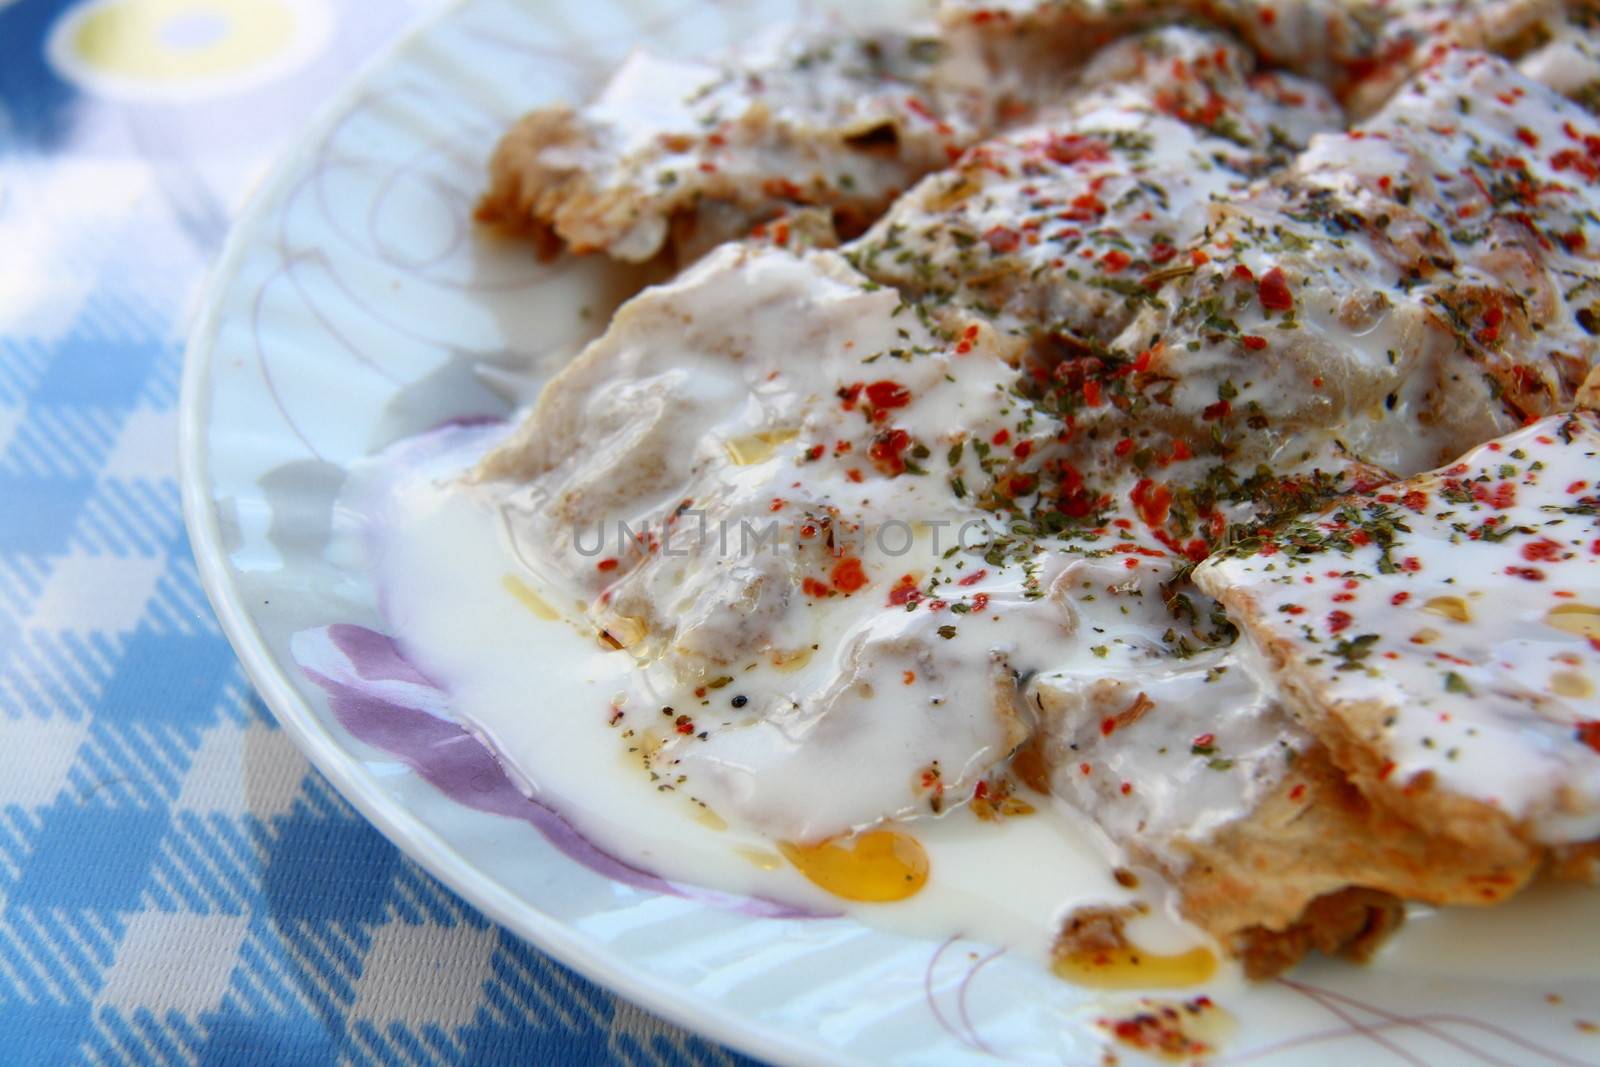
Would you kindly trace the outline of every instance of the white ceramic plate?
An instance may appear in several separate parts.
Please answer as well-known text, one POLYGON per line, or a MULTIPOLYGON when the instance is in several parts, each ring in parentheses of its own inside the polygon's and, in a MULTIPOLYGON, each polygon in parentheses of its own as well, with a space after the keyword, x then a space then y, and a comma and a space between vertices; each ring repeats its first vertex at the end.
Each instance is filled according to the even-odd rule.
MULTIPOLYGON (((1140 1008, 1140 996, 1076 990, 1016 957, 958 939, 936 944, 869 929, 851 920, 775 918, 690 898, 645 878, 602 874, 553 814, 484 785, 484 764, 466 768, 478 792, 442 791, 463 768, 440 765, 438 741, 460 739, 437 692, 423 692, 387 654, 378 599, 350 547, 332 535, 334 502, 352 462, 445 420, 508 414, 508 404, 481 382, 484 366, 552 368, 596 330, 628 281, 597 261, 538 265, 526 248, 482 239, 466 222, 493 139, 523 109, 549 101, 582 99, 633 44, 690 55, 715 51, 776 20, 807 13, 799 1, 588 0, 576 3, 470 0, 448 10, 374 65, 317 121, 258 196, 232 238, 190 345, 184 387, 182 455, 185 511, 204 581, 225 628, 264 700, 325 775, 400 848, 489 915, 599 982, 674 1020, 767 1060, 801 1063, 1096 1063, 1108 1048, 1137 1061, 1100 1023, 1140 1008), (329 650, 328 633, 366 647, 368 676, 312 680, 290 648, 329 650)), ((1248 989, 1230 982, 1207 991, 1235 1020, 1217 1062, 1578 1064, 1600 1059, 1600 1039, 1579 1024, 1600 1017, 1600 965, 1551 974, 1533 937, 1561 938, 1559 922, 1522 925, 1486 913, 1470 922, 1423 916, 1374 968, 1312 963, 1289 980, 1248 989), (1462 940, 1469 942, 1442 968, 1436 942, 1462 940)), ((1588 901, 1570 919, 1593 922, 1588 901)))

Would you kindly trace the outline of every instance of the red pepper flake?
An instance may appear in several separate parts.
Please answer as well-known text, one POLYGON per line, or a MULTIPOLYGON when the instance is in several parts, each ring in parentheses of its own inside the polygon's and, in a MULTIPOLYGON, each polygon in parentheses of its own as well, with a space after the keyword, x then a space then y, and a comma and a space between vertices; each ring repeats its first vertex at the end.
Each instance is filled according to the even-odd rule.
POLYGON ((1104 717, 1100 726, 1100 729, 1103 736, 1110 736, 1115 730, 1117 726, 1117 722, 1115 717, 1104 717))
POLYGON ((1543 581, 1546 577, 1542 570, 1532 567, 1525 567, 1509 566, 1504 570, 1507 575, 1521 578, 1530 581, 1543 581))
POLYGON ((1593 720, 1576 723, 1576 739, 1600 754, 1600 720, 1593 720))
POLYGON ((1258 335, 1244 335, 1241 340, 1246 349, 1254 351, 1258 351, 1266 349, 1269 345, 1267 339, 1258 335))
POLYGON ((1117 457, 1125 457, 1131 454, 1135 448, 1135 442, 1130 438, 1122 438, 1115 444, 1113 449, 1114 453, 1117 457))
POLYGON ((993 445, 998 446, 1004 446, 1010 439, 1010 433, 1008 429, 1002 428, 995 433, 991 439, 993 445))
POLYGON ((1164 484, 1156 482, 1148 478, 1138 480, 1130 493, 1130 497, 1141 519, 1150 527, 1159 527, 1164 524, 1168 516, 1173 497, 1171 490, 1164 484))
POLYGON ((1563 553, 1563 546, 1558 542, 1548 538, 1541 538, 1523 545, 1521 549, 1521 555, 1526 560, 1534 562, 1555 562, 1561 560, 1563 553))
POLYGON ((1125 781, 1120 784, 1120 793, 1125 796, 1132 794, 1133 788, 1131 783, 1125 781))
POLYGON ((972 610, 978 612, 985 610, 989 604, 990 596, 986 593, 979 593, 974 595, 972 603, 972 610))
POLYGON ((1410 593, 1405 591, 1401 591, 1394 594, 1391 598, 1390 603, 1396 606, 1406 603, 1410 598, 1410 593))
POLYGON ((857 591, 866 585, 868 580, 860 560, 854 557, 847 557, 838 561, 833 568, 830 575, 833 586, 842 593, 849 594, 857 591))
POLYGON ((842 387, 836 393, 841 402, 842 409, 849 412, 854 409, 864 388, 864 383, 857 382, 848 386, 842 387))
POLYGON ((902 385, 894 381, 880 380, 864 387, 869 404, 878 409, 891 409, 903 407, 909 404, 912 398, 910 392, 902 385))
POLYGON ((1080 134, 1067 134, 1052 137, 1045 149, 1045 155, 1055 163, 1069 165, 1081 162, 1106 162, 1110 159, 1109 146, 1102 141, 1086 137, 1080 134))
POLYGON ((1329 632, 1335 634, 1339 633, 1347 629, 1353 620, 1347 612, 1340 610, 1336 610, 1329 613, 1327 621, 1329 632))
POLYGON ((1125 269, 1132 261, 1128 254, 1118 249, 1112 249, 1106 253, 1102 259, 1102 263, 1108 273, 1117 273, 1125 269))
POLYGON ((802 583, 802 591, 809 597, 816 599, 824 598, 832 595, 832 591, 827 585, 812 577, 806 577, 802 583))
POLYGON ((1385 760, 1378 773, 1379 780, 1387 780, 1396 768, 1396 763, 1392 760, 1385 760))
POLYGON ((877 468, 884 473, 891 476, 901 474, 905 469, 905 463, 901 454, 910 446, 911 440, 910 436, 904 429, 894 429, 876 437, 869 449, 869 457, 877 468))
POLYGON ((1191 747, 1203 749, 1213 747, 1215 743, 1215 734, 1208 732, 1197 736, 1193 739, 1191 747))
POLYGON ((1510 481, 1504 481, 1497 484, 1492 490, 1483 483, 1475 483, 1471 491, 1474 499, 1482 503, 1487 503, 1496 510, 1504 510, 1514 506, 1516 499, 1516 484, 1510 481))
POLYGON ((784 506, 784 501, 780 498, 773 498, 769 506, 769 510, 774 513, 782 510, 784 506))
POLYGON ((1021 239, 1018 232, 1008 227, 997 225, 983 234, 983 239, 995 254, 1006 254, 1016 251, 1020 244, 1021 239))
POLYGON ((1273 267, 1262 276, 1258 289, 1258 296, 1263 307, 1272 310, 1290 310, 1294 305, 1293 296, 1283 271, 1277 267, 1273 267))
POLYGON ((854 483, 861 483, 863 480, 863 472, 858 468, 848 468, 845 473, 848 480, 854 483))
POLYGON ((619 565, 619 561, 614 558, 608 558, 599 561, 596 565, 596 569, 602 572, 608 572, 616 569, 619 565))
POLYGON ((920 599, 916 578, 911 574, 904 574, 898 580, 896 584, 889 592, 887 598, 887 606, 902 606, 920 599))
POLYGON ((1203 266, 1209 262, 1209 257, 1205 251, 1199 249, 1195 249, 1190 252, 1190 258, 1193 265, 1198 266, 1203 266))
POLYGON ((1081 762, 1079 765, 1079 769, 1082 775, 1087 776, 1091 774, 1091 765, 1086 762, 1081 762))
POLYGON ((1090 379, 1083 384, 1083 392, 1085 404, 1090 407, 1098 407, 1102 401, 1102 394, 1100 382, 1090 379))
POLYGON ((677 733, 685 735, 692 735, 695 731, 695 726, 693 721, 688 715, 679 715, 675 720, 675 729, 677 733))
POLYGON ((1407 508, 1417 513, 1421 513, 1427 505, 1428 497, 1424 492, 1417 490, 1406 492, 1399 501, 1407 508))
POLYGON ((1539 138, 1536 133, 1526 127, 1518 127, 1515 131, 1515 136, 1523 143, 1531 148, 1537 148, 1539 144, 1539 138))
POLYGON ((969 587, 976 584, 982 580, 987 576, 988 572, 986 568, 980 568, 974 572, 960 579, 957 584, 963 587, 969 587))
POLYGON ((916 680, 916 673, 912 670, 904 670, 902 678, 903 684, 909 686, 913 684, 916 680))
POLYGON ((1242 281, 1254 281, 1254 274, 1246 265, 1241 263, 1235 266, 1232 273, 1235 278, 1242 281))
POLYGON ((1019 442, 1013 449, 1015 456, 1019 459, 1026 459, 1031 453, 1033 446, 1033 442, 1029 440, 1024 440, 1019 442))
POLYGON ((1221 400, 1206 407, 1202 412, 1202 416, 1205 421, 1211 421, 1228 416, 1231 411, 1231 404, 1225 400, 1221 400))

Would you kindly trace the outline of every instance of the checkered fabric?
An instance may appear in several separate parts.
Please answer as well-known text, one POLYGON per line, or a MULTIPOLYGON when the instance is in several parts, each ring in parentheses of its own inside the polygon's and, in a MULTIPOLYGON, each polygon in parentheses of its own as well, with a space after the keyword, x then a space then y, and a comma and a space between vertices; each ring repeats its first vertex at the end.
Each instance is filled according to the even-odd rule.
POLYGON ((183 531, 174 468, 181 337, 201 282, 244 192, 270 155, 360 59, 416 14, 404 5, 327 0, 325 37, 295 69, 205 92, 139 85, 155 75, 68 20, 98 11, 129 16, 111 28, 136 33, 139 16, 174 17, 175 48, 210 47, 229 11, 279 0, 0 0, 0 1064, 140 1063, 725 1064, 739 1061, 595 987, 492 924, 421 871, 357 816, 301 758, 251 691, 208 608, 183 531), (99 64, 114 77, 109 89, 78 69, 99 64))

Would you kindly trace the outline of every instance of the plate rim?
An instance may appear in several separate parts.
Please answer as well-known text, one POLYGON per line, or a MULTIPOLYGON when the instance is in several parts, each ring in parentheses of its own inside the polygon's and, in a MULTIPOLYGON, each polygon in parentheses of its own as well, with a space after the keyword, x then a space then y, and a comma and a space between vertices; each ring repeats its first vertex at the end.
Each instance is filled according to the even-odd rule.
MULTIPOLYGON (((184 342, 178 411, 177 468, 184 526, 202 588, 222 630, 257 695, 295 745, 336 791, 394 846, 489 919, 604 989, 697 1035, 757 1059, 781 1065, 841 1064, 877 1067, 841 1049, 819 1047, 753 1021, 730 1008, 682 993, 668 980, 647 975, 609 947, 582 934, 479 873, 444 837, 381 791, 312 711, 260 634, 249 613, 227 557, 210 483, 207 443, 211 375, 224 295, 235 279, 250 238, 306 151, 323 139, 356 103, 373 76, 400 60, 429 33, 476 0, 446 0, 437 9, 422 14, 351 73, 292 141, 282 147, 248 192, 207 275, 184 342)), ((531 11, 558 0, 520 0, 531 11)))

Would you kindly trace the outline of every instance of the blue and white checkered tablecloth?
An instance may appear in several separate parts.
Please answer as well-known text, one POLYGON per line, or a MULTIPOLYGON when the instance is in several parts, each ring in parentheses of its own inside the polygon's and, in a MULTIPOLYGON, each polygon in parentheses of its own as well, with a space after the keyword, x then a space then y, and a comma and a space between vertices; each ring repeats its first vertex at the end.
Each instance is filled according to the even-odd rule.
POLYGON ((180 517, 174 441, 182 338, 209 265, 253 180, 343 79, 433 0, 0 0, 0 1064, 154 1063, 729 1064, 737 1058, 666 1025, 571 973, 492 924, 424 874, 354 813, 291 746, 251 691, 200 590, 180 517))

